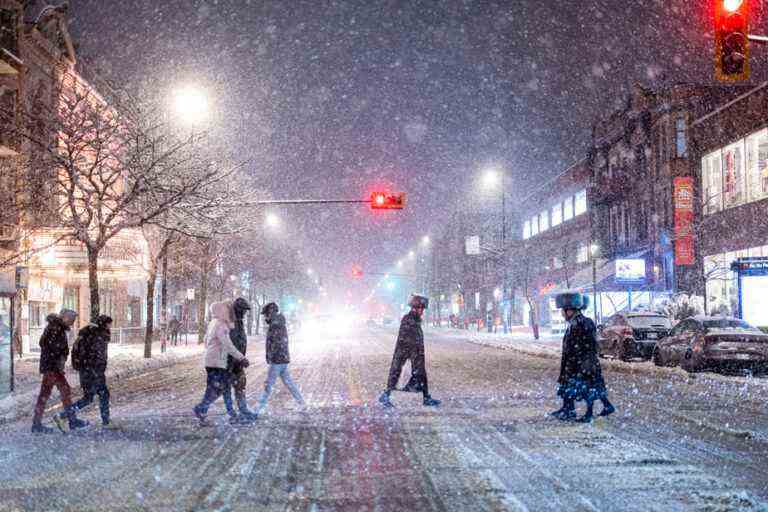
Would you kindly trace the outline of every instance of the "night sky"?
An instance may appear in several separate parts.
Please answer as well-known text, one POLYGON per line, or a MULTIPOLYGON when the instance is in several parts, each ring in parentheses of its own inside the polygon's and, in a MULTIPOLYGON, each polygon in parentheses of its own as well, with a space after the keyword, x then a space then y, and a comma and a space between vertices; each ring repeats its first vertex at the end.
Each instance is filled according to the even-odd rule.
MULTIPOLYGON (((110 76, 123 82, 149 81, 162 90, 176 83, 199 82, 213 91, 220 124, 232 135, 229 148, 234 159, 253 158, 249 168, 272 195, 279 198, 360 197, 380 183, 409 193, 409 206, 401 213, 375 216, 363 206, 281 210, 287 235, 302 244, 311 264, 340 274, 357 262, 368 270, 387 269, 426 233, 437 234, 458 203, 498 209, 498 201, 476 194, 479 170, 492 163, 510 172, 510 191, 517 196, 584 156, 594 119, 622 102, 627 86, 637 80, 649 85, 682 81, 711 82, 711 36, 705 0, 626 1, 612 0, 482 2, 478 1, 414 1, 72 0, 72 31, 80 45, 80 53, 94 61, 110 76)), ((759 71, 768 68, 768 48, 756 48, 752 66, 759 71)))

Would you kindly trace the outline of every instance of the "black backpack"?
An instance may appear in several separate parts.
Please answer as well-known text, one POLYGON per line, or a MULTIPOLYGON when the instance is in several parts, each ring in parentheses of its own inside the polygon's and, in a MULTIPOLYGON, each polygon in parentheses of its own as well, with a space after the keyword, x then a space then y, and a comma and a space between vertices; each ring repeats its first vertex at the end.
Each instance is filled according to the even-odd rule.
POLYGON ((83 371, 86 354, 85 353, 85 329, 82 329, 78 334, 71 351, 71 360, 73 369, 77 371, 83 371))

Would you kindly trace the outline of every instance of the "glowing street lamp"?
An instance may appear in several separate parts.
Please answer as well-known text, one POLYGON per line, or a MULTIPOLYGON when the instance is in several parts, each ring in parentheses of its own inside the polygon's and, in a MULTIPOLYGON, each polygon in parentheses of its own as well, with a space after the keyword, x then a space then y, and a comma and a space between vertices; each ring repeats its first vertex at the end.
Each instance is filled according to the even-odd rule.
POLYGON ((280 223, 280 220, 278 216, 270 213, 266 217, 265 221, 267 226, 271 228, 275 228, 279 227, 280 223))
POLYGON ((204 91, 200 88, 192 85, 188 85, 175 90, 173 96, 173 106, 176 113, 180 119, 189 124, 198 124, 204 122, 208 119, 210 111, 208 98, 204 91))
POLYGON ((429 245, 431 241, 429 236, 424 236, 422 239, 422 243, 424 246, 428 246, 429 245))

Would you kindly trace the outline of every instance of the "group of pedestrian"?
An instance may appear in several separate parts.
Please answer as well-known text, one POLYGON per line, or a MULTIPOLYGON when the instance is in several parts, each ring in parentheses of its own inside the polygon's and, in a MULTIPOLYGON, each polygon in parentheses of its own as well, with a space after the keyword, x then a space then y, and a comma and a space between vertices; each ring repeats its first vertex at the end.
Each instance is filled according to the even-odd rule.
MULTIPOLYGON (((232 302, 217 302, 210 306, 211 320, 206 330, 204 365, 207 374, 206 387, 202 400, 192 410, 202 425, 209 425, 207 414, 212 403, 222 396, 231 423, 249 423, 257 419, 266 406, 276 381, 279 377, 302 409, 305 402, 289 371, 290 358, 288 333, 285 319, 275 302, 264 305, 261 312, 268 327, 265 348, 267 375, 257 410, 253 412, 248 408, 246 396, 247 379, 245 370, 251 364, 246 356, 248 340, 243 318, 252 309, 245 299, 239 298, 232 302), (234 387, 235 402, 231 399, 234 387)), ((72 349, 72 366, 79 374, 83 397, 73 405, 64 369, 69 354, 68 335, 77 318, 76 312, 64 308, 58 315, 48 315, 46 327, 40 341, 40 372, 43 376, 33 418, 32 431, 36 433, 49 433, 54 430, 42 424, 43 411, 54 387, 58 388, 65 409, 54 415, 54 422, 62 432, 84 428, 89 423, 77 418, 77 412, 92 403, 98 394, 103 426, 110 426, 110 396, 106 381, 106 374, 112 317, 102 315, 80 330, 72 349)), ((568 325, 563 340, 560 374, 558 380, 557 396, 563 400, 562 407, 550 415, 564 421, 591 422, 594 416, 593 405, 597 399, 604 405, 598 416, 607 416, 616 411, 610 403, 598 356, 595 323, 582 313, 588 305, 588 297, 577 292, 559 294, 555 299, 568 325), (579 418, 575 412, 578 400, 586 402, 586 413, 579 418)), ((410 311, 402 318, 385 390, 378 400, 386 408, 394 407, 391 401, 391 391, 422 392, 424 406, 435 407, 441 404, 429 394, 423 331, 421 323, 430 299, 414 294, 409 303, 410 311), (404 388, 397 387, 404 365, 409 361, 411 365, 411 377, 404 388)))
POLYGON ((68 338, 71 330, 77 318, 77 313, 68 309, 62 309, 59 314, 48 314, 46 327, 40 339, 40 357, 39 370, 42 376, 40 391, 35 406, 32 425, 32 433, 52 433, 53 429, 42 424, 42 419, 45 407, 54 387, 58 389, 64 409, 53 417, 54 422, 62 432, 85 428, 89 423, 77 418, 77 412, 91 403, 96 395, 99 395, 101 417, 103 426, 110 426, 109 392, 106 382, 106 373, 108 358, 108 345, 110 341, 112 320, 109 316, 102 315, 80 330, 72 348, 72 364, 74 369, 78 371, 83 397, 73 404, 71 397, 71 389, 65 374, 65 366, 70 354, 68 338))

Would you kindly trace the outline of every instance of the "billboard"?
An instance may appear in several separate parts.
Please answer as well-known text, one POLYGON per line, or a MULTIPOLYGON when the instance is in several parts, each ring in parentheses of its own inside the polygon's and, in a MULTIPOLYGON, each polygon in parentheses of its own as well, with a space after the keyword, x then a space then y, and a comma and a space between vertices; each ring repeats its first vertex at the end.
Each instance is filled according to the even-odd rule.
POLYGON ((616 259, 615 282, 621 284, 644 284, 646 279, 646 263, 644 259, 616 259))
POLYGON ((693 229, 694 211, 693 203, 694 201, 694 191, 693 178, 687 177, 679 177, 674 179, 674 220, 675 242, 674 246, 675 258, 675 264, 681 266, 689 266, 695 264, 695 255, 693 229))

